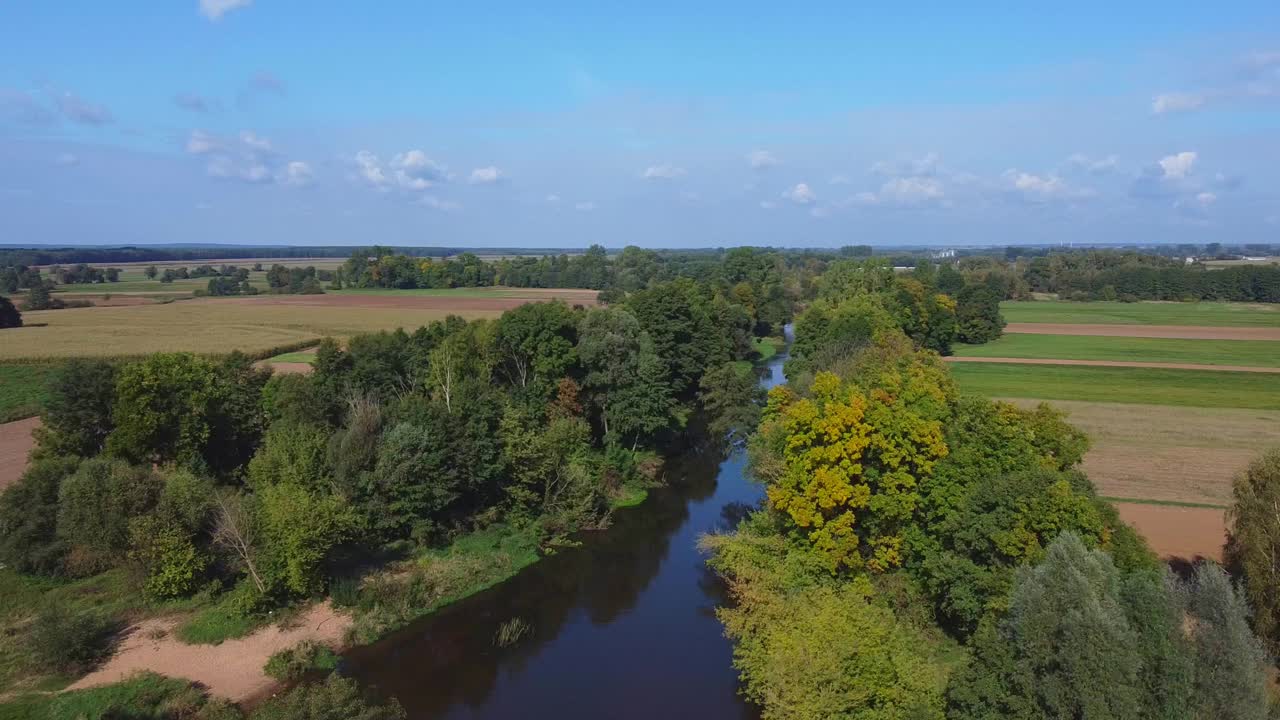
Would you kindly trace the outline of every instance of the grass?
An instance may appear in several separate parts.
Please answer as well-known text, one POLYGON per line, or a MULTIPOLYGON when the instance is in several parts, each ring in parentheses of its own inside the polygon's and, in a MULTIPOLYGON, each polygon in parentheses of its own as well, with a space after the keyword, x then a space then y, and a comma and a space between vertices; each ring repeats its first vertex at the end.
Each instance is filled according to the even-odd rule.
POLYGON ((268 358, 265 362, 270 363, 305 363, 310 364, 314 362, 316 358, 315 352, 303 352, 293 352, 285 353, 268 358))
POLYGON ((758 356, 758 362, 765 363, 779 352, 779 341, 774 338, 755 338, 753 347, 758 356))
POLYGON ((133 356, 159 352, 183 351, 217 354, 238 350, 251 353, 287 346, 297 348, 326 336, 345 337, 360 333, 401 328, 414 329, 454 313, 468 318, 495 317, 502 311, 452 311, 445 309, 377 308, 277 304, 265 298, 231 302, 216 299, 122 307, 104 307, 23 313, 28 326, 5 330, 4 342, 0 344, 0 360, 24 360, 90 356, 133 356))
POLYGON ((337 668, 339 658, 329 647, 312 640, 305 640, 294 646, 277 652, 269 657, 264 667, 264 672, 269 676, 284 682, 297 680, 314 671, 331 671, 337 668))
POLYGON ((164 720, 181 717, 221 718, 237 718, 242 716, 223 701, 211 700, 198 688, 186 681, 165 677, 152 673, 142 673, 121 682, 99 687, 58 694, 24 694, 0 704, 0 720, 104 720, 108 718, 128 718, 132 720, 164 720))
POLYGON ((645 488, 628 485, 623 487, 619 493, 612 501, 612 507, 616 509, 637 506, 643 503, 648 497, 648 490, 645 488))
POLYGON ((361 587, 355 609, 355 621, 347 639, 362 644, 370 643, 422 616, 501 583, 539 560, 537 532, 532 530, 521 530, 504 525, 494 526, 462 536, 445 548, 426 551, 417 560, 391 568, 367 579, 361 587))
POLYGON ((1218 504, 1192 502, 1158 499, 1135 498, 1104 496, 1100 497, 1108 502, 1119 503, 1141 504, 1180 507, 1216 509, 1225 509, 1229 506, 1218 504))
POLYGON ((48 398, 48 383, 58 368, 58 363, 32 363, 30 364, 0 364, 0 423, 21 419, 39 414, 48 398))
POLYGON ((198 612, 176 628, 175 635, 181 641, 190 644, 206 644, 217 645, 229 639, 245 637, 271 620, 263 617, 249 617, 231 607, 228 602, 229 596, 224 596, 223 601, 198 612))
POLYGON ((1172 325, 1248 327, 1280 327, 1280 305, 1212 302, 1173 303, 1169 302, 1144 302, 1132 303, 1110 302, 1024 301, 1006 301, 1001 304, 1001 311, 1007 322, 1030 323, 1172 325))
POLYGON ((988 396, 1181 406, 1268 409, 1280 409, 1280 380, 1274 374, 1140 368, 967 363, 958 363, 949 368, 963 391, 988 396))
POLYGON ((995 341, 982 345, 956 345, 955 355, 965 357, 995 357, 1154 362, 1280 367, 1280 341, 1224 340, 1193 340, 1179 339, 1027 334, 1007 334, 995 341))

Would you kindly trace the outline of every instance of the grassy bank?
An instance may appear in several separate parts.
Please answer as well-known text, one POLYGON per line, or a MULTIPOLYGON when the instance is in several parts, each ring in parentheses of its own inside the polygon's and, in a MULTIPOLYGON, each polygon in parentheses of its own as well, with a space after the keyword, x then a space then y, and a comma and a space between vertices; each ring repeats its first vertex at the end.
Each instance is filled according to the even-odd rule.
POLYGON ((40 414, 44 404, 48 398, 48 382, 58 368, 59 363, 49 362, 47 363, 13 364, 0 364, 0 423, 16 420, 40 414))
POLYGON ((1199 340, 1061 335, 1007 334, 997 340, 983 345, 956 345, 955 355, 965 357, 995 357, 1154 362, 1280 367, 1280 342, 1237 340, 1199 340))
POLYGON ((1001 303, 1001 312, 1008 322, 1029 323, 1106 324, 1170 325, 1249 327, 1280 327, 1280 306, 1257 304, 1213 302, 1206 301, 1187 303, 1154 302, 1123 303, 1119 302, 1008 301, 1001 303))
POLYGON ((986 396, 1183 406, 1263 409, 1268 410, 1280 409, 1280 381, 1273 374, 1136 368, 970 363, 958 363, 951 367, 952 375, 964 391, 986 396))

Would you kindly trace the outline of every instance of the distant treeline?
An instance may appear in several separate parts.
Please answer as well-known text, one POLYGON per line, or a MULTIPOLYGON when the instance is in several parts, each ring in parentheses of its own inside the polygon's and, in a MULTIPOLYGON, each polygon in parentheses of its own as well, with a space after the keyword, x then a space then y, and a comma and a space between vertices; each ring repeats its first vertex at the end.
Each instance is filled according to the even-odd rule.
POLYGON ((1207 300, 1280 303, 1280 265, 1241 265, 1215 268, 1201 263, 1130 251, 1089 250, 1073 252, 1061 252, 1046 256, 1003 261, 992 258, 967 258, 960 261, 961 272, 968 276, 977 275, 984 279, 996 277, 1007 298, 1023 297, 1032 292, 1055 293, 1066 300, 1207 300))
MULTIPOLYGON (((343 258, 349 256, 353 246, 227 246, 199 247, 136 247, 0 248, 0 266, 19 266, 90 263, 163 262, 227 259, 343 258)), ((399 247, 398 251, 419 257, 445 257, 476 251, 473 248, 435 247, 399 247)), ((536 254, 554 254, 580 251, 563 249, 493 248, 483 252, 493 255, 536 254)))

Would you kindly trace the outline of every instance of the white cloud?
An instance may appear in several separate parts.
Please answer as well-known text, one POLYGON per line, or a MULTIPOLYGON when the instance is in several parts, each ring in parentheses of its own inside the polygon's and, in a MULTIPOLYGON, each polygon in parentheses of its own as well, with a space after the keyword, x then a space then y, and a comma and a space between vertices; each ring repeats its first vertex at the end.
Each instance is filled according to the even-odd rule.
POLYGON ((892 202, 900 204, 913 204, 941 199, 945 194, 941 183, 936 179, 928 177, 902 177, 889 179, 880 189, 879 198, 882 202, 892 202))
POLYGON ((54 161, 56 165, 63 166, 73 166, 79 164, 79 158, 75 155, 69 152, 65 152, 57 155, 54 161))
POLYGON ((940 166, 938 153, 930 152, 918 158, 902 158, 890 161, 880 161, 873 164, 870 169, 872 173, 888 177, 931 177, 939 174, 940 166))
POLYGON ((55 103, 64 116, 75 123, 97 126, 105 125, 113 121, 113 116, 105 106, 89 102, 69 92, 65 91, 55 96, 55 103))
POLYGON ((807 183, 798 183, 798 184, 782 193, 781 197, 799 205, 809 205, 815 202, 816 196, 807 183))
POLYGON ((1071 187, 1061 178, 1052 174, 1042 176, 1010 168, 1002 176, 1012 193, 1021 198, 1033 202, 1046 202, 1052 200, 1061 200, 1082 199, 1094 196, 1096 194, 1092 189, 1071 187))
POLYGON ((1066 166, 1071 169, 1084 171, 1096 175, 1103 175, 1117 170, 1119 165, 1119 159, 1117 155, 1109 155, 1105 157, 1095 158, 1078 153, 1069 157, 1066 162, 1066 166))
POLYGON ((648 167, 640 176, 645 179, 675 179, 683 176, 687 173, 683 168, 677 167, 670 164, 663 164, 648 167))
POLYGON ((241 142, 252 150, 260 152, 272 152, 272 147, 270 141, 257 135, 251 131, 245 130, 240 133, 241 142))
POLYGON ((557 204, 561 201, 561 197, 557 194, 553 193, 549 194, 545 197, 545 202, 552 204, 557 204))
POLYGON ((1156 96, 1152 102, 1152 113, 1157 114, 1163 114, 1177 112, 1183 112, 1198 109, 1204 106, 1207 100, 1203 94, 1183 93, 1164 93, 1156 96))
POLYGON ((390 184, 390 180, 382 168, 376 155, 366 150, 358 151, 354 158, 359 176, 367 183, 378 188, 385 188, 390 184))
POLYGON ((447 179, 447 172, 445 168, 427 156, 423 151, 414 149, 393 157, 389 165, 398 184, 403 188, 410 190, 423 190, 447 179))
POLYGON ((191 154, 197 155, 210 153, 220 147, 217 141, 212 135, 201 130, 197 129, 192 131, 186 144, 186 151, 191 154))
POLYGON ((752 169, 762 170, 774 167, 781 164, 779 160, 770 152, 765 150, 755 150, 747 155, 747 159, 748 163, 752 169))
POLYGON ((252 0, 199 0, 199 12, 208 19, 212 21, 218 21, 224 15, 235 10, 247 7, 252 4, 252 0))
POLYGON ((584 202, 579 202, 575 205, 575 209, 579 211, 588 212, 592 211, 596 209, 596 203, 589 201, 584 202))
POLYGON ((1184 179, 1191 173, 1198 156, 1196 152, 1190 151, 1185 151, 1162 158, 1158 162, 1164 177, 1170 179, 1184 179))
POLYGON ((506 180, 506 174, 501 170, 494 166, 489 166, 480 168, 473 169, 469 177, 468 182, 473 185, 488 184, 495 184, 506 180))
POLYGON ((446 212, 456 211, 461 209, 461 205, 456 202, 448 200, 444 200, 432 195, 424 195, 418 202, 422 205, 430 208, 446 212))
POLYGON ((309 184, 314 179, 314 173, 311 167, 308 163, 300 161, 291 161, 286 165, 280 178, 280 182, 287 185, 301 186, 309 184))

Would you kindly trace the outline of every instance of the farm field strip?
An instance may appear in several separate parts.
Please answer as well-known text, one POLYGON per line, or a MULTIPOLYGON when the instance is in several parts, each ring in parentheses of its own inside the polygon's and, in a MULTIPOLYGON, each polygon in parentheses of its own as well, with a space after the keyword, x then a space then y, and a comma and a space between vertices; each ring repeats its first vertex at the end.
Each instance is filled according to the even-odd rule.
POLYGON ((1034 398, 1046 400, 1064 400, 1214 408, 1242 408, 1262 410, 1280 410, 1280 380, 1270 374, 1178 369, 1056 365, 974 363, 957 363, 950 369, 962 390, 985 396, 1034 398))
POLYGON ((1006 301, 1001 303, 1001 312, 1009 323, 1164 325, 1235 327, 1263 327, 1280 328, 1280 306, 1263 304, 1211 302, 1207 301, 1188 303, 1162 302, 1145 302, 1129 303, 1097 301, 1093 302, 1043 301, 1006 301))
POLYGON ((954 356, 966 358, 1009 358, 1116 361, 1150 363, 1169 363, 1280 368, 1280 341, 1223 340, 1186 340, 1162 338, 1032 334, 1007 334, 995 341, 982 345, 957 345, 954 356))
POLYGON ((1009 323, 1004 329, 1006 334, 1023 334, 1073 336, 1093 336, 1130 338, 1235 341, 1280 341, 1280 328, 1264 327, 1234 327, 1151 325, 1025 323, 1009 323))
POLYGON ((1280 374, 1280 367, 1245 366, 1229 365, 1206 365, 1186 363, 1146 362, 1135 361, 1089 360, 1049 358, 997 357, 958 357, 952 356, 944 359, 953 363, 981 363, 1027 365, 1050 365, 1106 367, 1143 368, 1194 370, 1225 372, 1246 372, 1280 374))

